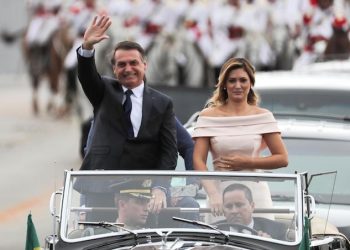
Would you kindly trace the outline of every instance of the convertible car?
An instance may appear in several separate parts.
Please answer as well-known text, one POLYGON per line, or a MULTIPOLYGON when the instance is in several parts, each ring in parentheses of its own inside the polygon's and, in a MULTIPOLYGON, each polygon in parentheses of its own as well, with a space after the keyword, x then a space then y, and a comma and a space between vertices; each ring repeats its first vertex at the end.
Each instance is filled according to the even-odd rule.
POLYGON ((305 173, 286 174, 253 172, 249 173, 223 172, 165 171, 66 171, 64 187, 51 195, 50 210, 53 218, 54 230, 45 240, 45 249, 199 249, 330 249, 350 249, 349 240, 328 222, 315 216, 316 206, 315 199, 308 192, 316 179, 330 173, 320 173, 312 176, 305 173), (155 212, 150 209, 154 204, 155 198, 153 190, 161 188, 168 205, 155 212), (223 199, 223 213, 217 213, 211 203, 213 193, 223 199))

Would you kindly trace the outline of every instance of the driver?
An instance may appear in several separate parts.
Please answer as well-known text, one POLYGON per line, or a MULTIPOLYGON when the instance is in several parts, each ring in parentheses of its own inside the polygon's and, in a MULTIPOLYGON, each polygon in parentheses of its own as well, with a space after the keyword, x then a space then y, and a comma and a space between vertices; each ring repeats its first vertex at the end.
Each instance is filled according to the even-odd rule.
MULTIPOLYGON (((231 231, 236 231, 232 225, 232 227, 228 224, 240 224, 248 227, 255 230, 259 236, 273 238, 281 240, 286 240, 286 236, 287 228, 284 224, 276 222, 272 220, 264 218, 252 216, 255 208, 255 205, 252 196, 251 190, 246 186, 237 182, 226 187, 223 192, 223 209, 224 215, 226 219, 222 221, 217 222, 216 225, 222 224, 226 224, 224 228, 219 226, 220 229, 231 231)), ((241 232, 246 232, 249 233, 248 229, 241 232)))

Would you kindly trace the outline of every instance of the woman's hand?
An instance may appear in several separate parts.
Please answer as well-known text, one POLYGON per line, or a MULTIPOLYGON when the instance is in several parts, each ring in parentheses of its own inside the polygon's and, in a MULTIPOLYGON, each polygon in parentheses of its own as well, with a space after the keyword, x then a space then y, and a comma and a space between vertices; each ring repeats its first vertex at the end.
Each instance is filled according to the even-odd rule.
POLYGON ((208 194, 209 198, 209 205, 211 209, 211 214, 212 212, 213 216, 219 216, 223 215, 223 204, 222 195, 221 195, 218 193, 214 193, 212 194, 208 194))
POLYGON ((149 211, 152 213, 159 213, 161 209, 167 207, 167 201, 165 191, 160 188, 156 188, 156 187, 152 189, 152 197, 149 204, 149 211))
POLYGON ((236 155, 232 156, 224 156, 219 158, 216 162, 216 167, 220 168, 222 170, 234 171, 238 171, 250 169, 252 168, 252 158, 247 156, 241 155, 236 155))
POLYGON ((211 212, 214 216, 218 216, 223 215, 223 199, 222 194, 220 188, 220 183, 219 181, 211 180, 207 180, 203 179, 205 180, 201 180, 201 184, 202 184, 207 194, 209 206, 211 210, 211 212))

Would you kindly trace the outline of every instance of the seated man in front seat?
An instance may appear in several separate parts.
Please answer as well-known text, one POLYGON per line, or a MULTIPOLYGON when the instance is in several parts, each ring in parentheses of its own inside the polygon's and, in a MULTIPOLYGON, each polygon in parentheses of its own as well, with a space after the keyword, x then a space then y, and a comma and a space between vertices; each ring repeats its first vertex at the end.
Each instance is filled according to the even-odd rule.
POLYGON ((149 203, 152 198, 151 189, 152 179, 134 180, 128 180, 121 182, 115 183, 109 186, 115 193, 114 201, 117 209, 116 222, 116 226, 100 225, 93 226, 88 224, 97 223, 95 222, 86 222, 88 225, 81 229, 75 230, 69 234, 69 238, 77 238, 114 232, 121 232, 124 228, 128 230, 135 230, 150 227, 146 225, 147 219, 149 219, 149 203))
POLYGON ((149 215, 149 203, 152 197, 151 191, 152 179, 145 179, 143 180, 135 180, 119 183, 111 187, 112 189, 116 189, 117 191, 115 195, 115 203, 118 211, 117 220, 116 222, 124 224, 124 228, 134 230, 145 228, 146 223, 149 215))
MULTIPOLYGON (((284 224, 270 220, 265 218, 257 217, 252 217, 255 207, 254 202, 252 198, 252 194, 250 189, 246 186, 238 183, 234 183, 226 187, 223 192, 223 210, 226 220, 217 222, 217 225, 221 224, 225 224, 226 229, 219 226, 220 229, 227 230, 231 230, 230 223, 235 224, 239 224, 253 229, 257 231, 258 235, 264 237, 268 237, 281 240, 286 240, 286 235, 287 229, 284 224)), ((234 231, 234 226, 232 228, 234 231)))

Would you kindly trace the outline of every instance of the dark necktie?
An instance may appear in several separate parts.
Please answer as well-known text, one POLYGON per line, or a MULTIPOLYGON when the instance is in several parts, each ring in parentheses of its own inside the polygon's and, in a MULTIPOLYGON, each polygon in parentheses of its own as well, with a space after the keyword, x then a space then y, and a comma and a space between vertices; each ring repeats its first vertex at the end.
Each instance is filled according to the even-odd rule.
POLYGON ((125 93, 126 98, 124 104, 123 103, 123 108, 125 116, 125 117, 127 124, 127 128, 128 138, 134 138, 134 133, 133 128, 130 117, 132 108, 132 104, 130 96, 133 94, 132 90, 128 89, 125 93))

